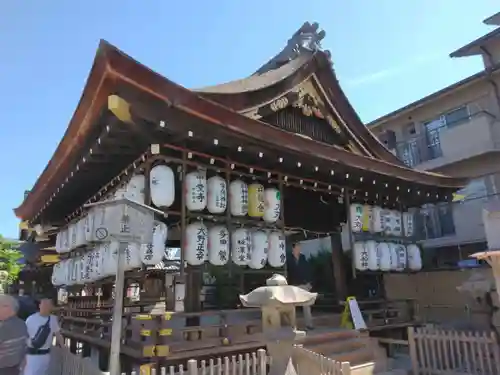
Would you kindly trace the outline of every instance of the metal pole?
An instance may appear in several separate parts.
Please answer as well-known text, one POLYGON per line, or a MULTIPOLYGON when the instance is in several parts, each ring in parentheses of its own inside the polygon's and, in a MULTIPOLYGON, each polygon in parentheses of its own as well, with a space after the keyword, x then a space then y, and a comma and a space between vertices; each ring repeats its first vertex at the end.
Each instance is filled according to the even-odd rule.
POLYGON ((121 342, 122 328, 123 306, 125 279, 125 274, 124 270, 125 266, 124 257, 124 253, 127 246, 127 242, 120 242, 117 258, 118 269, 115 281, 115 298, 113 312, 111 346, 109 364, 110 375, 121 375, 120 362, 121 342))

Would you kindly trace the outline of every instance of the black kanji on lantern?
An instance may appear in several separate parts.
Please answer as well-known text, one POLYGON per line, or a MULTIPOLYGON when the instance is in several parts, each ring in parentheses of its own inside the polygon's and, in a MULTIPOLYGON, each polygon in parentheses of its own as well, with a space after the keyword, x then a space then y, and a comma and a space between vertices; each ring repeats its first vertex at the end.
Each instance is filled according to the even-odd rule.
POLYGON ((226 262, 227 260, 227 252, 226 252, 222 250, 220 250, 218 254, 219 256, 220 261, 222 262, 226 262))
POLYGON ((362 252, 361 253, 361 263, 362 267, 368 267, 368 252, 364 251, 362 252))
POLYGON ((226 245, 228 241, 228 234, 226 230, 222 229, 219 232, 219 243, 222 245, 226 245))

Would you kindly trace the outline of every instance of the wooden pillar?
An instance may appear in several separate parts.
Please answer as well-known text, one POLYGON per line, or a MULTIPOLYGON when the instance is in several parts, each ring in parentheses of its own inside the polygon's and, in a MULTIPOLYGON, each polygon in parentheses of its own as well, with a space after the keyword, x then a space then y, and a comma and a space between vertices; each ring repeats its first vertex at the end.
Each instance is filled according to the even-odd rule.
POLYGON ((336 292, 336 296, 338 300, 346 300, 348 292, 346 274, 344 269, 344 265, 345 265, 341 239, 341 233, 335 233, 330 236, 331 241, 332 257, 333 268, 335 288, 336 292))

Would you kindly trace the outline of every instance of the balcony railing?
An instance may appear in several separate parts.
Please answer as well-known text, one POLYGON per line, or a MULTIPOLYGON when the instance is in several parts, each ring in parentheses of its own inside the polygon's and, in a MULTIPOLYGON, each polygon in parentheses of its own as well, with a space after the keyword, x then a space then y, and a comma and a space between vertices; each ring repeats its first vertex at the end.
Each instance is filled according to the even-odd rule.
MULTIPOLYGON (((396 154, 408 167, 414 167, 422 163, 445 156, 443 154, 442 139, 443 135, 442 134, 443 130, 450 131, 455 128, 469 123, 479 117, 491 116, 488 112, 482 111, 478 111, 464 118, 458 119, 450 123, 443 123, 443 125, 432 129, 427 129, 423 132, 409 139, 396 143, 396 154)), ((476 144, 481 139, 479 134, 478 137, 476 144)), ((483 127, 480 127, 479 132, 483 132, 483 127)), ((490 137, 489 133, 486 137, 490 137)))
POLYGON ((443 156, 440 141, 439 130, 435 130, 430 134, 426 134, 423 136, 419 136, 403 142, 398 143, 396 146, 396 155, 409 167, 414 167, 426 161, 443 156), (433 138, 431 143, 428 138, 433 138))

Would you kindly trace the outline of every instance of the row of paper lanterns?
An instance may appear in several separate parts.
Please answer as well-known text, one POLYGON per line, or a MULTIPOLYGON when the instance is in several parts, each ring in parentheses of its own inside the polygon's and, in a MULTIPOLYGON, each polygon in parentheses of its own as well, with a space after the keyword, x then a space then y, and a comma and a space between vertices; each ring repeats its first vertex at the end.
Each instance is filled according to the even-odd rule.
MULTIPOLYGON (((189 211, 198 212, 206 209, 213 214, 221 214, 226 212, 229 197, 229 211, 232 216, 241 217, 248 216, 256 218, 260 218, 269 223, 274 223, 279 219, 281 207, 281 196, 279 190, 273 187, 267 188, 258 183, 247 184, 240 180, 231 181, 228 186, 226 179, 216 175, 207 179, 206 170, 196 170, 186 174, 184 191, 186 206, 189 211)), ((169 207, 175 202, 175 179, 173 170, 167 165, 162 164, 153 167, 150 173, 151 199, 153 204, 158 207, 169 207)))
POLYGON ((357 204, 350 204, 350 216, 352 232, 357 233, 361 232, 382 233, 389 235, 396 236, 412 237, 414 234, 414 215, 409 212, 401 212, 394 210, 390 210, 377 206, 357 204))
MULTIPOLYGON (((234 180, 229 185, 230 204, 229 209, 232 216, 239 217, 249 216, 256 218, 261 218, 268 223, 274 223, 280 218, 281 204, 281 195, 278 189, 271 187, 266 189, 262 184, 255 183, 248 185, 240 180, 234 180)), ((221 214, 226 211, 228 202, 228 192, 226 180, 218 176, 213 176, 207 179, 205 171, 196 170, 186 175, 185 197, 187 209, 193 212, 202 211, 206 209, 213 214, 221 214)), ((92 209, 85 217, 61 230, 57 235, 56 242, 56 252, 64 253, 93 242, 107 241, 107 238, 96 236, 96 211, 100 212, 102 216, 106 210, 110 210, 114 208, 107 207, 98 209, 92 209)), ((154 206, 169 208, 175 200, 175 181, 173 169, 166 165, 158 165, 152 168, 150 176, 151 198, 154 206)), ((144 175, 134 175, 126 185, 115 192, 114 199, 127 198, 141 203, 145 202, 144 190, 145 180, 144 175)))
MULTIPOLYGON (((187 225, 186 230, 185 259, 189 265, 196 266, 207 262, 216 266, 222 266, 231 261, 239 266, 247 266, 254 269, 261 269, 267 264, 276 268, 282 267, 286 261, 286 250, 285 237, 282 232, 253 229, 239 228, 230 233, 225 226, 212 226, 208 228, 200 221, 187 225)), ((119 242, 115 241, 101 243, 91 250, 82 255, 64 260, 56 264, 53 269, 52 281, 54 285, 71 285, 97 281, 117 273, 117 254, 119 247, 119 242)), ((124 248, 125 266, 126 271, 139 268, 143 265, 152 266, 159 264, 163 259, 165 252, 165 245, 168 235, 168 226, 161 222, 155 222, 151 243, 141 245, 131 242, 127 243, 124 248)))
POLYGON ((403 271, 407 269, 414 271, 419 271, 422 267, 422 262, 420 250, 418 246, 414 244, 406 246, 402 244, 391 243, 371 241, 361 242, 355 242, 353 255, 356 269, 360 271, 403 271))
POLYGON ((253 269, 262 269, 267 263, 272 267, 278 268, 284 266, 286 259, 286 248, 285 237, 283 233, 279 231, 268 231, 256 229, 238 228, 230 233, 225 226, 218 225, 207 228, 202 222, 194 222, 186 226, 186 233, 185 256, 187 263, 194 266, 200 265, 207 261, 212 265, 221 266, 227 264, 229 259, 238 266, 248 266, 253 269))

